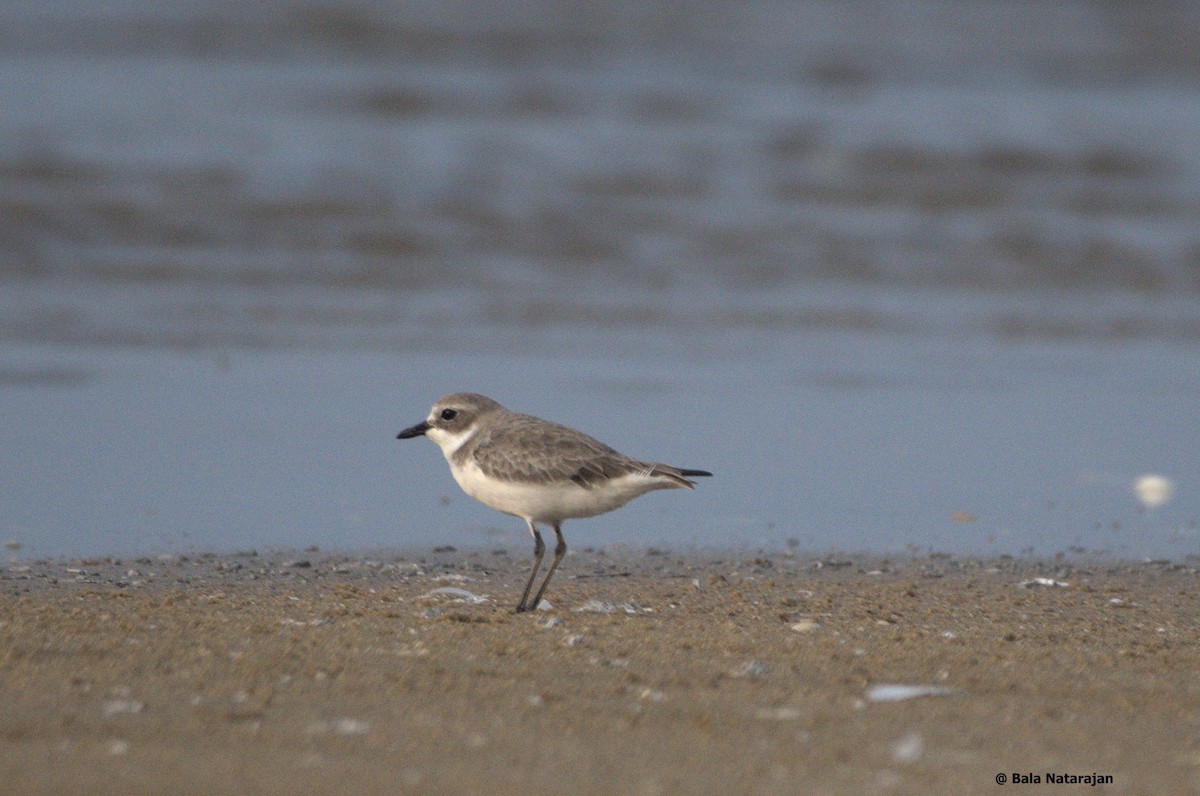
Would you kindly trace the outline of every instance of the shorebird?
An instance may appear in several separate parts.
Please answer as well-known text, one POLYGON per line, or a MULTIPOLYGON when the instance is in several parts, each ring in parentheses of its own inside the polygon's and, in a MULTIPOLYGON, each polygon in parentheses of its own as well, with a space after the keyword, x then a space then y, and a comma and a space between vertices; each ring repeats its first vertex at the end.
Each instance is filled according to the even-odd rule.
POLYGON ((695 488, 691 477, 712 476, 710 472, 632 459, 578 430, 507 409, 487 396, 471 393, 453 393, 438 399, 425 420, 398 433, 398 440, 427 435, 441 450, 457 483, 469 496, 494 509, 525 520, 534 541, 533 566, 515 611, 520 612, 535 610, 567 549, 561 528, 565 520, 589 517, 609 512, 650 491, 671 488, 695 488), (550 525, 557 538, 553 561, 532 600, 528 599, 546 550, 537 524, 550 525))

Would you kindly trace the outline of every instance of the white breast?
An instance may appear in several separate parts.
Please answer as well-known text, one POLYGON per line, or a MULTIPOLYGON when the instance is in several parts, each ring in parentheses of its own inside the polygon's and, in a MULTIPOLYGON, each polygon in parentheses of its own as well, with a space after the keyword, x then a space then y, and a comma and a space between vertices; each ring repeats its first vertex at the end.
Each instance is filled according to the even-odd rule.
POLYGON ((626 475, 586 489, 569 480, 542 484, 502 481, 485 475, 472 460, 460 466, 451 461, 451 470, 457 483, 470 496, 490 507, 505 513, 537 522, 560 523, 567 519, 595 516, 621 507, 634 498, 653 490, 677 486, 667 478, 637 475, 626 475))

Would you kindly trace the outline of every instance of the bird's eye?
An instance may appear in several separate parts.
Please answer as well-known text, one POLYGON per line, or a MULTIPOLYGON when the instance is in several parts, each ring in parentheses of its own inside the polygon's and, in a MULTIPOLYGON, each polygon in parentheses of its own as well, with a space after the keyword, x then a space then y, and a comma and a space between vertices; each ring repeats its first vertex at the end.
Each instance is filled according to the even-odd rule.
POLYGON ((450 421, 454 419, 458 414, 457 410, 451 409, 444 409, 440 415, 441 419, 445 421, 450 421))

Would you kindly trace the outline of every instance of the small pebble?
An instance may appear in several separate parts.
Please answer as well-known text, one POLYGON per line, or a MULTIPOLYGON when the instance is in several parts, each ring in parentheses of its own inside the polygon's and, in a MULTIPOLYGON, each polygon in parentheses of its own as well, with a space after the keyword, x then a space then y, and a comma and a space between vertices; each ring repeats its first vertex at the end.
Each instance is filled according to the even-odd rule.
POLYGON ((485 595, 479 595, 458 587, 440 587, 425 594, 421 597, 426 598, 443 595, 456 597, 455 602, 464 602, 474 604, 480 604, 490 599, 485 595))
POLYGON ((340 718, 335 720, 331 724, 331 730, 335 733, 341 735, 359 735, 367 733, 370 728, 370 724, 364 721, 352 718, 340 718))
POLYGON ((329 733, 348 736, 366 734, 370 729, 370 724, 364 721, 352 718, 340 718, 330 721, 318 721, 310 722, 306 729, 309 734, 313 735, 329 733))
POLYGON ((892 759, 899 763, 910 764, 916 762, 924 755, 924 740, 921 734, 916 732, 910 732, 896 741, 892 746, 892 759))
POLYGON ((660 690, 647 687, 641 689, 638 695, 638 699, 642 701, 647 701, 657 703, 664 701, 666 697, 664 692, 660 690))
POLYGON ((929 696, 942 696, 952 693, 951 689, 945 687, 928 685, 912 685, 883 684, 870 687, 865 694, 868 702, 894 702, 929 696))
POLYGON ((572 610, 577 613, 612 613, 616 611, 616 605, 593 599, 572 610))
POLYGON ((127 699, 122 698, 120 699, 112 699, 105 703, 103 711, 105 716, 110 716, 126 714, 131 715, 141 713, 145 707, 145 703, 137 700, 127 699))
POLYGON ((766 675, 771 671, 770 667, 761 661, 755 660, 751 660, 731 672, 731 676, 736 677, 757 677, 766 675))
POLYGON ((1042 577, 1038 577, 1020 583, 1019 586, 1023 588, 1032 588, 1037 586, 1060 587, 1064 588, 1070 586, 1069 582, 1059 581, 1050 578, 1042 577))

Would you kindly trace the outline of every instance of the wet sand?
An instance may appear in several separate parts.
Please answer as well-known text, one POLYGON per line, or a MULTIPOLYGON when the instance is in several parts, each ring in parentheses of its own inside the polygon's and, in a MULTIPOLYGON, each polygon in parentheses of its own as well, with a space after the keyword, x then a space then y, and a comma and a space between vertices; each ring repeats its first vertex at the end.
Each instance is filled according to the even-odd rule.
POLYGON ((1046 774, 1111 776, 1102 792, 1180 794, 1200 790, 1200 657, 1196 563, 1037 562, 1008 559, 681 555, 653 551, 583 552, 567 558, 548 594, 555 608, 521 616, 512 611, 528 566, 524 551, 444 551, 346 558, 317 553, 9 563, 0 569, 0 778, 8 793, 895 793, 997 793, 996 774, 1031 774, 1043 780, 1036 792, 1077 792, 1088 785, 1046 785, 1046 774), (895 684, 937 687, 937 694, 880 702, 873 687, 895 684), (455 589, 488 598, 473 603, 455 589))

